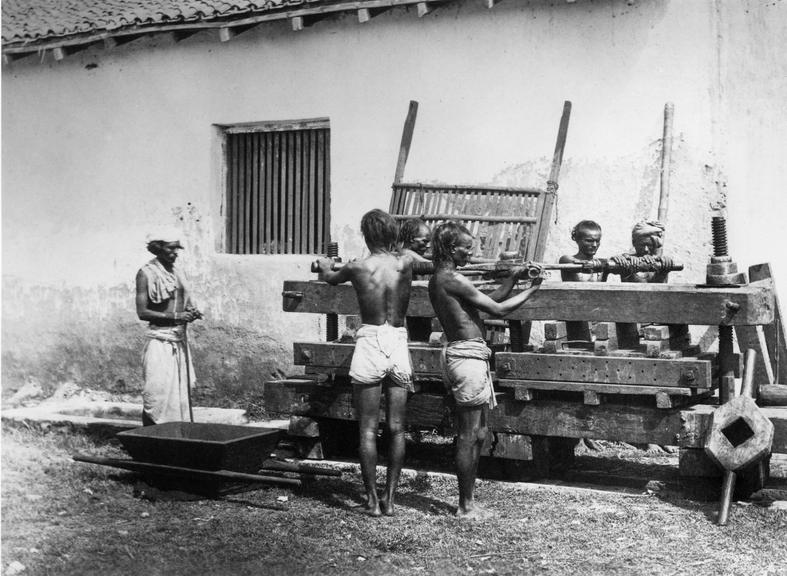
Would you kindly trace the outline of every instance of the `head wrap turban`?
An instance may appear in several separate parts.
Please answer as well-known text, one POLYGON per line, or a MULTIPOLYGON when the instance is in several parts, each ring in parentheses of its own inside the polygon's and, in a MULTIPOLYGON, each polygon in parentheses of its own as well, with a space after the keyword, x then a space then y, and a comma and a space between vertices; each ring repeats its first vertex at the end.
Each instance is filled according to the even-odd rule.
POLYGON ((665 227, 660 221, 645 221, 643 220, 634 225, 632 232, 632 244, 636 245, 640 241, 646 238, 654 237, 654 247, 660 247, 662 243, 662 238, 665 227))

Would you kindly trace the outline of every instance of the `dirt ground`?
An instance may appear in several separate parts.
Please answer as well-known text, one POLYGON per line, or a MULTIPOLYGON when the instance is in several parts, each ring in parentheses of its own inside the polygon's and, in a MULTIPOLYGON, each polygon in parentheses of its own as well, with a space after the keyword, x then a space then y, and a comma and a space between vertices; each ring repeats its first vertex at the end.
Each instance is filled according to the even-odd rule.
MULTIPOLYGON (((3 427, 2 445, 2 566, 4 574, 43 575, 121 574, 125 575, 236 574, 572 574, 787 574, 787 512, 760 504, 734 504, 727 527, 715 526, 716 503, 688 500, 670 489, 601 491, 556 485, 479 481, 478 498, 495 516, 482 522, 455 519, 456 485, 451 476, 406 473, 400 486, 397 516, 374 519, 361 514, 361 486, 356 468, 350 465, 342 477, 306 481, 299 489, 264 487, 212 500, 156 499, 134 473, 71 461, 74 451, 107 456, 125 456, 118 446, 67 431, 3 427)), ((643 466, 642 456, 634 456, 632 464, 613 451, 597 461, 612 461, 624 471, 643 466)), ((668 456, 655 457, 655 474, 668 468, 668 456)), ((584 468, 594 468, 592 456, 584 468)), ((607 474, 599 463, 597 474, 607 474)))

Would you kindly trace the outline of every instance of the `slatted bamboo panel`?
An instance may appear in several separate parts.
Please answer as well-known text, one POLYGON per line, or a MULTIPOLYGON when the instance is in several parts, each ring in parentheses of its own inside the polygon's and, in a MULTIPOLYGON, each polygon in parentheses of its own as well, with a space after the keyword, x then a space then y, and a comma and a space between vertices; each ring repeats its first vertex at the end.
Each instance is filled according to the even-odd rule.
POLYGON ((516 252, 521 257, 531 259, 536 258, 536 245, 546 192, 539 189, 441 185, 443 184, 394 183, 389 212, 399 218, 417 216, 421 217, 432 227, 448 219, 460 219, 478 240, 475 256, 495 258, 502 252, 516 252))
POLYGON ((226 138, 227 176, 226 221, 226 251, 237 254, 316 254, 326 252, 330 226, 330 136, 328 128, 227 133, 226 138))

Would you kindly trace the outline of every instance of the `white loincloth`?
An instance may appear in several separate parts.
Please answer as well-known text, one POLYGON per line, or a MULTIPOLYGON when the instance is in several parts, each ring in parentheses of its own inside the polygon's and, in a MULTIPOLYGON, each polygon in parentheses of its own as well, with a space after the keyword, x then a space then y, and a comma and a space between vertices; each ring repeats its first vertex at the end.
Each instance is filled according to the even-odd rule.
POLYGON ((355 347, 351 363, 350 376, 354 383, 368 385, 380 383, 387 375, 394 384, 405 388, 409 391, 413 391, 412 367, 408 345, 407 332, 406 327, 394 327, 387 323, 380 325, 363 324, 357 332, 355 347))
MULTIPOLYGON (((157 424, 173 421, 190 421, 185 345, 184 338, 185 326, 163 327, 151 325, 146 333, 147 342, 143 351, 143 372, 144 376, 143 407, 146 414, 157 424)), ((189 355, 188 375, 192 387, 197 383, 189 355)))
POLYGON ((448 342, 443 349, 442 359, 443 373, 443 379, 446 386, 451 391, 458 406, 478 406, 488 403, 490 408, 494 408, 497 404, 494 392, 489 363, 491 352, 482 338, 471 339, 448 342))

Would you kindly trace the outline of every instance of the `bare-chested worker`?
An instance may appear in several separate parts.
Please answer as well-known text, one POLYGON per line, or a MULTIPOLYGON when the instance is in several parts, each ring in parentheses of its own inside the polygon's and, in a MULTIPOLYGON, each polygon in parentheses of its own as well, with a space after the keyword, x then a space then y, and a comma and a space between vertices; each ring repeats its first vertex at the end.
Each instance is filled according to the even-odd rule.
POLYGON ((507 299, 520 276, 526 273, 526 268, 515 268, 509 276, 503 279, 499 287, 488 295, 480 291, 467 278, 457 271, 457 267, 467 264, 473 251, 473 238, 469 230, 459 223, 449 221, 438 226, 433 233, 432 244, 435 272, 429 283, 429 294, 432 305, 443 327, 448 341, 443 354, 444 379, 456 402, 455 412, 458 429, 456 460, 459 495, 458 517, 480 518, 485 515, 474 499, 474 487, 481 450, 487 434, 488 409, 496 405, 489 365, 491 353, 484 340, 484 325, 479 313, 483 312, 495 316, 505 316, 524 303, 539 287, 542 279, 537 277, 529 288, 507 299))
POLYGON ((361 230, 370 253, 366 258, 349 262, 337 270, 331 270, 331 260, 323 259, 319 261, 320 279, 332 284, 350 281, 355 289, 359 304, 362 324, 356 335, 356 342, 350 370, 360 427, 360 456, 362 476, 366 491, 368 513, 374 516, 392 515, 394 511, 394 497, 405 455, 405 413, 407 394, 413 391, 412 368, 408 346, 407 330, 404 325, 409 300, 412 277, 412 257, 398 254, 396 249, 397 223, 387 212, 376 209, 364 214, 361 223, 361 230), (389 462, 385 492, 379 500, 376 487, 377 438, 381 389, 384 381, 386 392, 386 426, 389 433, 389 462))
POLYGON ((156 256, 139 270, 136 277, 136 309, 139 319, 149 323, 143 355, 144 386, 143 393, 143 425, 150 425, 173 421, 190 421, 190 389, 196 381, 185 338, 186 324, 202 317, 201 313, 192 303, 182 275, 175 265, 179 250, 183 248, 179 240, 179 233, 174 230, 163 230, 148 236, 147 250, 156 256))
POLYGON ((430 241, 431 231, 427 224, 420 218, 408 218, 400 222, 397 242, 401 253, 411 255, 414 261, 425 262, 430 261, 425 257, 430 241))
MULTIPOLYGON (((427 224, 420 218, 414 217, 399 221, 399 228, 397 241, 400 254, 409 255, 414 262, 431 262, 426 256, 431 237, 431 231, 427 224)), ((409 336, 411 341, 428 342, 432 331, 432 319, 423 317, 407 317, 406 324, 409 336)), ((425 276, 414 275, 412 280, 427 280, 425 276)))
MULTIPOLYGON (((572 229, 571 238, 576 242, 578 250, 575 255, 564 255, 559 259, 559 263, 582 263, 594 259, 600 245, 602 234, 600 225, 591 220, 582 220, 572 229)), ((561 277, 562 281, 581 282, 602 282, 606 280, 606 272, 586 272, 570 270, 561 270, 561 277)), ((588 323, 581 321, 566 321, 567 340, 571 341, 590 341, 591 337, 588 323)))

